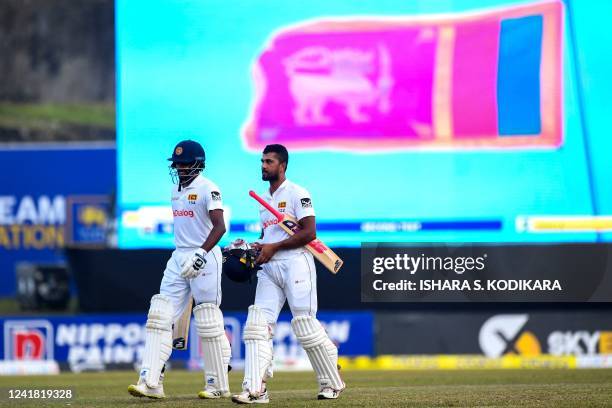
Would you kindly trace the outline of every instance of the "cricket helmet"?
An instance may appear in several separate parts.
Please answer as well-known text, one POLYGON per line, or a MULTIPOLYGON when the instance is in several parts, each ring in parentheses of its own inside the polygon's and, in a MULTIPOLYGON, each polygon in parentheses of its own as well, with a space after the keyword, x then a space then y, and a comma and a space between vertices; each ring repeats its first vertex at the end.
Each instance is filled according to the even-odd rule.
POLYGON ((258 252, 247 243, 242 240, 238 240, 228 246, 222 250, 223 259, 222 272, 231 280, 235 282, 242 282, 251 281, 252 276, 261 268, 255 262, 258 256, 258 252))
POLYGON ((179 181, 183 184, 187 184, 203 171, 205 159, 205 152, 203 148, 198 142, 191 140, 183 140, 176 145, 171 156, 168 160, 172 162, 169 169, 170 175, 175 184, 179 183, 179 181), (191 164, 191 166, 187 168, 179 170, 176 165, 177 163, 186 164, 191 164))
POLYGON ((198 161, 205 162, 205 152, 202 146, 198 142, 191 140, 183 140, 176 145, 173 151, 172 156, 167 160, 176 163, 186 163, 186 164, 198 161))

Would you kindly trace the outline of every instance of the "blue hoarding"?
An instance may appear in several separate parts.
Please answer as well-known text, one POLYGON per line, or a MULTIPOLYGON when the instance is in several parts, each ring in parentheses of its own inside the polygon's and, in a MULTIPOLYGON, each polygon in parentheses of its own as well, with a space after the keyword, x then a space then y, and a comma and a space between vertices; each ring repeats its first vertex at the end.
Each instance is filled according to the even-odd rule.
POLYGON ((67 202, 72 195, 112 195, 115 189, 115 148, 111 145, 98 146, 84 145, 70 147, 62 144, 62 148, 25 148, 6 150, 0 150, 0 171, 3 175, 0 187, 0 276, 2 283, 0 287, 0 297, 15 295, 15 264, 21 262, 60 263, 64 261, 62 250, 66 241, 65 230, 67 202))
MULTIPOLYGON (((118 364, 138 364, 141 360, 144 347, 146 313, 138 314, 104 315, 83 315, 59 317, 49 316, 30 318, 13 317, 0 319, 2 330, 2 340, 0 344, 0 360, 54 360, 60 363, 67 363, 73 371, 92 370, 100 370, 118 364)), ((373 314, 368 312, 320 312, 318 316, 333 342, 339 346, 339 354, 344 356, 373 355, 373 314)), ((299 367, 305 360, 306 356, 291 329, 289 313, 281 313, 274 330, 275 363, 277 367, 299 367)), ((232 365, 237 368, 242 367, 244 359, 244 346, 241 339, 244 325, 247 317, 246 313, 224 313, 226 333, 232 343, 232 365)), ((202 363, 200 346, 194 322, 191 323, 188 350, 172 352, 171 361, 182 361, 193 369, 199 369, 202 363)))

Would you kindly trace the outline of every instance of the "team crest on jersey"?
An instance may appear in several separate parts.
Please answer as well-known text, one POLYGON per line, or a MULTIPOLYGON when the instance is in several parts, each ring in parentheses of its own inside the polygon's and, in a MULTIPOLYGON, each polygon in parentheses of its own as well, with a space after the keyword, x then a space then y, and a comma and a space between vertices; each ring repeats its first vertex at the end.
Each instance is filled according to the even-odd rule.
POLYGON ((216 191, 212 191, 211 193, 211 197, 213 201, 219 201, 221 200, 221 196, 220 192, 216 191))
POLYGON ((188 196, 188 200, 190 204, 195 204, 197 199, 197 194, 189 194, 188 196))
POLYGON ((279 209, 286 208, 286 202, 284 201, 282 201, 278 203, 278 207, 279 209))
POLYGON ((299 201, 301 201, 302 208, 311 208, 312 206, 311 199, 309 198, 303 198, 299 201))

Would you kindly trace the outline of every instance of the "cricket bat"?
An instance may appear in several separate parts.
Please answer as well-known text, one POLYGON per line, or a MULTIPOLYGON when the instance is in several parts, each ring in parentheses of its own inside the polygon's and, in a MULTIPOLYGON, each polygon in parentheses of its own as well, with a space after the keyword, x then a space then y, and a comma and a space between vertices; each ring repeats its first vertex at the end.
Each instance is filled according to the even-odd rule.
MULTIPOLYGON (((343 264, 343 262, 329 247, 319 240, 315 239, 306 245, 306 249, 313 254, 313 256, 327 268, 331 273, 335 274, 339 271, 343 264)), ((253 191, 249 191, 249 195, 257 201, 277 218, 279 226, 290 235, 294 235, 301 227, 296 219, 288 215, 281 213, 253 191)))
POLYGON ((183 350, 187 349, 190 324, 193 304, 193 299, 191 297, 177 322, 173 325, 173 329, 172 338, 173 338, 172 345, 173 349, 178 350, 183 350))

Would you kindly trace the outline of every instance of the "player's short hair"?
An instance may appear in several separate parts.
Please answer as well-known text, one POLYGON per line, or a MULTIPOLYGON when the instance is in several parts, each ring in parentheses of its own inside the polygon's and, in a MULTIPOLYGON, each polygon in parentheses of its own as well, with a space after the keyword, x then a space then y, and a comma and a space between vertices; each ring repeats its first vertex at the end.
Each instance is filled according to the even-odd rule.
POLYGON ((274 153, 276 153, 279 158, 280 162, 281 163, 285 163, 287 167, 288 163, 289 157, 287 149, 282 145, 280 144, 270 144, 265 147, 263 151, 263 154, 274 153))

